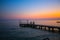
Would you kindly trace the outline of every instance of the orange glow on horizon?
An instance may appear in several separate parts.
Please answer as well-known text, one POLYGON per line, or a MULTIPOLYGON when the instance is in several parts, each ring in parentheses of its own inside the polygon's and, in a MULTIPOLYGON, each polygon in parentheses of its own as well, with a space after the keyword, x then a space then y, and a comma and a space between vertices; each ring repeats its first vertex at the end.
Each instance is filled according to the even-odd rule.
POLYGON ((60 12, 52 12, 48 13, 41 13, 43 14, 38 13, 26 15, 21 16, 19 17, 26 18, 60 18, 60 12))
MULTIPOLYGON (((21 18, 32 19, 44 18, 60 18, 60 12, 51 12, 47 13, 43 13, 39 14, 41 13, 37 13, 33 14, 35 13, 29 14, 20 15, 18 14, 13 16, 9 16, 8 18, 10 18, 14 19, 12 18, 16 19, 17 17, 17 19, 21 18)), ((6 18, 7 18, 7 17, 6 17, 6 18)))
POLYGON ((50 13, 40 14, 36 14, 26 15, 18 16, 20 15, 14 17, 17 18, 60 18, 60 13, 56 12, 58 13, 54 12, 56 13, 50 13))

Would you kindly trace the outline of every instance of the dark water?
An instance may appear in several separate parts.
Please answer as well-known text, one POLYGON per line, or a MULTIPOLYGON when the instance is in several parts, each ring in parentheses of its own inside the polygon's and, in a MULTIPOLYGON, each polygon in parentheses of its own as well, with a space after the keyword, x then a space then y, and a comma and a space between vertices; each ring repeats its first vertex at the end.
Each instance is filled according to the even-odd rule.
MULTIPOLYGON (((45 38, 49 38, 51 40, 60 40, 60 34, 58 33, 54 33, 42 30, 38 29, 26 28, 20 27, 19 25, 19 21, 17 20, 2 20, 4 21, 0 21, 0 40, 43 40, 45 38)), ((44 23, 42 22, 41 22, 42 24, 44 23)), ((38 23, 37 21, 36 23, 38 23)), ((40 21, 39 20, 39 22, 40 22, 40 21)), ((50 24, 51 26, 51 23, 50 24)), ((59 25, 59 24, 58 23, 58 25, 59 25)))

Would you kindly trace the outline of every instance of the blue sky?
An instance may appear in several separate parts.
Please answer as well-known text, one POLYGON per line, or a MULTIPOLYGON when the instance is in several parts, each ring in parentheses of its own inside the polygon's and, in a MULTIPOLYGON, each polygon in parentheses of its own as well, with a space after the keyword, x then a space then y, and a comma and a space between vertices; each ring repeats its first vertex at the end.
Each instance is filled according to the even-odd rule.
MULTIPOLYGON (((16 17, 16 18, 19 18, 20 17, 21 18, 20 16, 23 16, 23 15, 26 16, 26 15, 32 15, 33 16, 32 14, 40 14, 36 12, 41 12, 41 15, 42 13, 44 14, 43 12, 50 10, 49 11, 52 10, 52 11, 56 8, 56 9, 60 9, 58 8, 60 6, 60 1, 59 0, 1 0, 1 4, 2 4, 2 18, 11 18, 10 16, 12 16, 12 18, 15 18, 15 16, 19 16, 19 17, 16 17)), ((23 19, 24 17, 22 17, 23 19)), ((27 16, 28 17, 28 16, 27 16)))

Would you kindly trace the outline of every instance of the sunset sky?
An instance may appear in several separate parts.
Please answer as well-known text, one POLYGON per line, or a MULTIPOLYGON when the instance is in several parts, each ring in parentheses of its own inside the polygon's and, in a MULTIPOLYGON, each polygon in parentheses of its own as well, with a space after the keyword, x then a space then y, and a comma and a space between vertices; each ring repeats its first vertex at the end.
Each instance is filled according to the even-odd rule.
POLYGON ((1 7, 2 11, 1 9, 2 14, 1 12, 1 18, 3 18, 6 19, 4 18, 9 19, 16 19, 25 18, 30 19, 30 18, 34 19, 39 18, 60 18, 60 1, 58 0, 1 0, 1 4, 2 8, 1 7))

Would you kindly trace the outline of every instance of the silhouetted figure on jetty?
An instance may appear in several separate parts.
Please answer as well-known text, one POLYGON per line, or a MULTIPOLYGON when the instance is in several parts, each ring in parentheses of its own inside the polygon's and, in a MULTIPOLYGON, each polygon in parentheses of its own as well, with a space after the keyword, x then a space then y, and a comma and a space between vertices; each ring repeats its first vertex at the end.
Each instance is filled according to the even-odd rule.
POLYGON ((32 22, 29 23, 32 24, 32 22))
POLYGON ((35 24, 34 20, 33 23, 34 24, 35 24))
POLYGON ((32 21, 29 23, 34 25, 35 24, 34 20, 32 23, 32 21))

